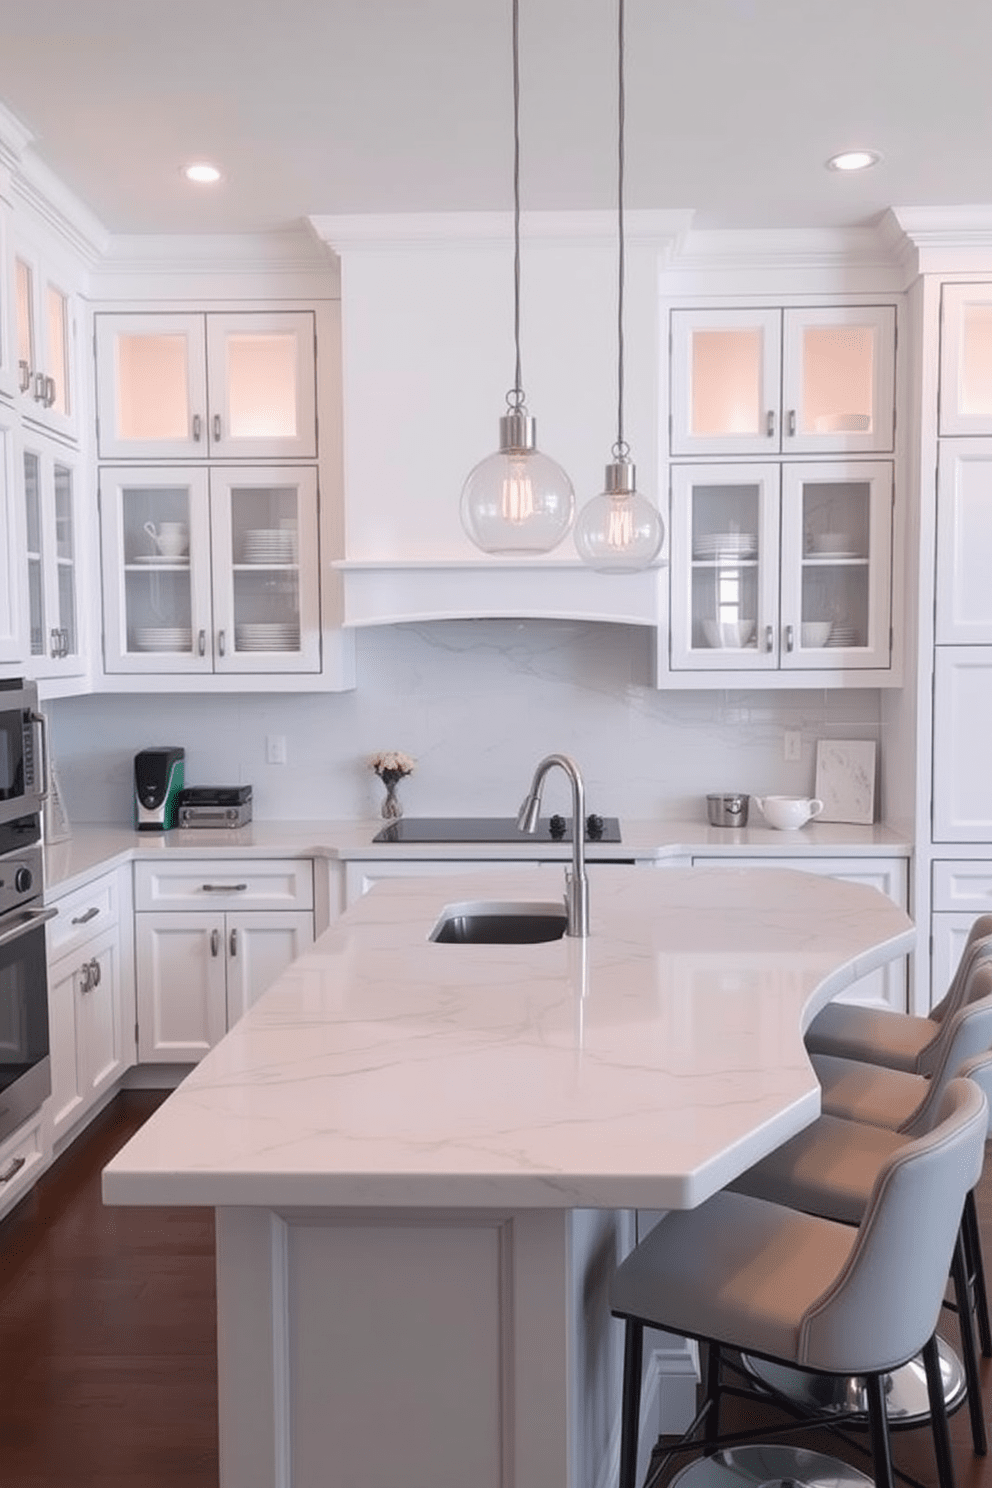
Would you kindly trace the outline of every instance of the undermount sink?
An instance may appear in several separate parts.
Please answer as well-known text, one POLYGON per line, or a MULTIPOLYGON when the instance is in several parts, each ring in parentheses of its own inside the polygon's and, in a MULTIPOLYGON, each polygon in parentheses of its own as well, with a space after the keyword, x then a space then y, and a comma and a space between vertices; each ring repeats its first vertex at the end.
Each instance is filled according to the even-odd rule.
POLYGON ((476 902, 447 905, 428 939, 441 943, 503 945, 531 944, 554 941, 563 937, 567 926, 566 909, 559 903, 497 902, 476 902))

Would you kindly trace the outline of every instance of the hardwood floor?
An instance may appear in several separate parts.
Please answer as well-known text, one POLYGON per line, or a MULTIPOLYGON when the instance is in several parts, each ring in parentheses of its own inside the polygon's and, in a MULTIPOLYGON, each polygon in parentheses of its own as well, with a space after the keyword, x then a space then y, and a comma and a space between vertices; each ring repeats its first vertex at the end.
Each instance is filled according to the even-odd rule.
MULTIPOLYGON (((159 1093, 129 1092, 119 1096, 0 1227, 0 1488, 217 1488, 214 1243, 212 1211, 106 1208, 100 1198, 100 1170, 161 1100, 159 1093)), ((973 1455, 966 1408, 951 1418, 957 1488, 992 1488, 992 1455, 980 1460, 973 1455)), ((894 1434, 895 1462, 928 1488, 935 1484, 928 1427, 894 1434)), ((986 1256, 992 1271, 992 1161, 978 1190, 978 1209, 986 1256)), ((825 1435, 804 1444, 848 1459, 866 1472, 865 1460, 825 1435)), ((981 1360, 987 1420, 992 1403, 992 1360, 981 1360)), ((943 1332, 953 1346, 956 1326, 949 1314, 943 1332)))

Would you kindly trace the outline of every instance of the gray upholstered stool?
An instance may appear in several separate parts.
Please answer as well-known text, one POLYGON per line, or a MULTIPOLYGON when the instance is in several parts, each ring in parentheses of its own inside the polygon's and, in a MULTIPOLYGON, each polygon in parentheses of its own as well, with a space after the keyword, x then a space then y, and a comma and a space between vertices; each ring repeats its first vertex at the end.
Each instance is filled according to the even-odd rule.
POLYGON ((938 1122, 929 1133, 903 1144, 883 1164, 862 1221, 856 1228, 741 1194, 721 1191, 695 1210, 669 1212, 617 1269, 611 1288, 611 1311, 626 1320, 622 1422, 620 1488, 635 1488, 644 1326, 650 1326, 708 1342, 707 1399, 700 1414, 706 1451, 719 1449, 719 1398, 729 1387, 722 1381, 721 1350, 726 1347, 813 1371, 864 1376, 868 1399, 870 1436, 878 1488, 893 1488, 892 1466, 882 1388, 883 1376, 923 1351, 930 1397, 934 1446, 942 1488, 953 1488, 953 1472, 934 1335, 965 1197, 980 1177, 988 1119, 986 1096, 972 1079, 949 1083, 938 1122), (927 1245, 918 1244, 920 1215, 926 1215, 927 1245))
POLYGON ((950 1017, 970 997, 969 980, 972 970, 984 960, 992 956, 992 915, 982 915, 974 922, 951 983, 945 995, 926 1017, 922 1017, 840 1003, 829 1003, 817 1016, 806 1031, 805 1042, 809 1052, 855 1059, 929 1076, 940 1057, 940 1043, 950 1017))
MULTIPOLYGON (((859 1224, 866 1211, 876 1179, 887 1160, 912 1138, 898 1132, 824 1115, 730 1184, 731 1189, 844 1223, 859 1224)), ((988 1450, 972 1321, 975 1304, 988 1320, 983 1287, 971 1266, 963 1219, 951 1268, 958 1316, 974 1449, 981 1456, 988 1450)), ((887 1381, 886 1406, 891 1426, 898 1411, 907 1416, 915 1393, 916 1375, 903 1370, 904 1378, 887 1381)), ((799 1377, 791 1379, 780 1370, 768 1373, 756 1365, 753 1370, 759 1379, 801 1401, 818 1393, 814 1384, 799 1377)), ((992 1097, 992 1054, 992 1050, 963 1063, 957 1075, 973 1079, 984 1091, 988 1102, 992 1097)), ((852 1403, 855 1413, 860 1403, 856 1390, 848 1380, 839 1380, 834 1399, 852 1403)), ((930 1105, 931 1123, 936 1113, 930 1105)))

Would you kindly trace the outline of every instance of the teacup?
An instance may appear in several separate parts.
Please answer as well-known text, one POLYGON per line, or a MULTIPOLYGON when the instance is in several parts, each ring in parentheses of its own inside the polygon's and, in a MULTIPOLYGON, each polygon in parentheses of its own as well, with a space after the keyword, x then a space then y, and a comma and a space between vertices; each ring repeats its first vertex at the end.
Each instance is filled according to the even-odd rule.
POLYGON ((155 524, 149 521, 144 524, 144 530, 153 539, 161 556, 176 558, 187 554, 189 545, 188 524, 179 522, 161 522, 156 529, 155 524))
POLYGON ((769 825, 774 828, 784 830, 796 830, 823 811, 823 804, 822 800, 778 795, 754 798, 769 825))

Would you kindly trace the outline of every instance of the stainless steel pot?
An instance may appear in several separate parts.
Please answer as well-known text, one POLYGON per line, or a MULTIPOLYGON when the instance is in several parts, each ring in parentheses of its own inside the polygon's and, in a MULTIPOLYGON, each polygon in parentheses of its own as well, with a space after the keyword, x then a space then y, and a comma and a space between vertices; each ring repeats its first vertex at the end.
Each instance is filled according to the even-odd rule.
POLYGON ((729 828, 746 826, 748 818, 749 798, 747 794, 720 793, 707 795, 707 812, 710 825, 729 828))

